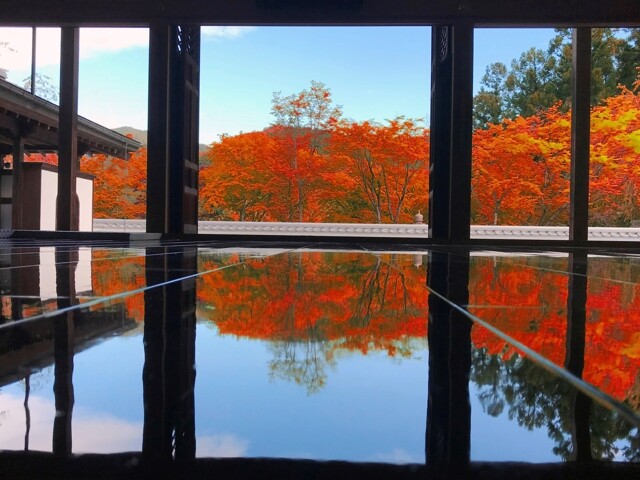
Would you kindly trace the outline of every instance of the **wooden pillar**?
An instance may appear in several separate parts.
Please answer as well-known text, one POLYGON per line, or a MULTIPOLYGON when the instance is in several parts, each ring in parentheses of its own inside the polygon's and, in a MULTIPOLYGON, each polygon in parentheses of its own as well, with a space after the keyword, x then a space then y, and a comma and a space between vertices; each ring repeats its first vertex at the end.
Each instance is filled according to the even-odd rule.
POLYGON ((150 27, 149 95, 149 116, 147 219, 147 231, 157 233, 197 233, 198 179, 199 56, 200 44, 200 31, 198 26, 159 24, 150 27))
POLYGON ((55 361, 54 374, 54 391, 56 415, 54 419, 52 449, 54 454, 68 457, 72 452, 72 415, 74 403, 74 390, 72 380, 73 376, 74 360, 73 346, 74 330, 73 312, 68 312, 60 315, 54 319, 54 357, 55 361))
POLYGON ((430 189, 430 218, 429 222, 430 236, 435 239, 453 242, 463 242, 469 239, 470 231, 471 177, 473 86, 473 25, 468 23, 458 23, 454 25, 433 27, 432 44, 431 134, 430 189))
POLYGON ((78 97, 79 49, 79 27, 61 27, 61 59, 60 76, 61 80, 59 119, 58 184, 58 191, 56 209, 56 230, 77 231, 79 224, 79 206, 76 191, 76 182, 78 158, 77 139, 78 97))
POLYGON ((169 96, 170 28, 167 24, 152 24, 149 29, 149 81, 148 104, 148 146, 147 169, 147 205, 146 226, 147 232, 164 233, 168 232, 167 219, 167 194, 169 146, 169 130, 168 126, 169 108, 169 96))
POLYGON ((13 160, 12 185, 11 216, 11 228, 15 230, 23 229, 23 181, 24 173, 23 169, 24 155, 24 143, 22 138, 19 137, 14 140, 13 152, 12 156, 13 160))
MULTIPOLYGON (((150 289, 145 292, 145 318, 144 333, 145 361, 143 373, 144 419, 142 451, 145 465, 151 468, 170 465, 173 460, 179 463, 188 463, 194 459, 196 447, 194 393, 195 384, 196 284, 194 277, 182 281, 169 283, 161 287, 150 289)), ((197 269, 197 248, 184 248, 179 253, 165 248, 148 248, 146 258, 146 281, 149 286, 195 273, 197 269)))
MULTIPOLYGON (((74 318, 75 312, 69 311, 54 318, 54 357, 55 361, 54 376, 54 390, 56 413, 53 428, 53 454, 65 456, 72 454, 72 415, 74 404, 73 372, 74 368, 74 318)), ((56 249, 56 283, 57 303, 59 309, 68 308, 76 303, 75 278, 75 271, 78 260, 78 253, 77 248, 73 250, 64 247, 56 249)))
POLYGON ((472 125, 473 103, 473 46, 474 30, 472 24, 459 24, 454 26, 453 37, 453 92, 451 138, 451 184, 449 201, 451 205, 449 235, 453 243, 468 240, 470 236, 471 177, 472 159, 472 125))
MULTIPOLYGON (((588 257, 585 253, 571 253, 569 257, 569 272, 568 319, 566 343, 565 368, 575 376, 582 378, 584 365, 586 326, 587 282, 588 257)), ((583 393, 574 389, 571 398, 571 409, 569 421, 572 440, 572 448, 571 460, 578 461, 592 461, 590 425, 590 416, 592 400, 583 393)))
MULTIPOLYGON (((450 304, 430 291, 429 298, 429 316, 428 333, 429 367, 427 417, 425 451, 427 465, 454 470, 465 468, 470 460, 471 409, 469 395, 469 382, 471 367, 471 321, 459 311, 451 308, 450 304)), ((431 252, 429 256, 428 277, 427 281, 429 288, 458 305, 468 304, 469 255, 453 256, 445 253, 431 252)))
POLYGON ((449 131, 451 123, 452 85, 452 58, 450 42, 451 26, 433 26, 432 31, 432 51, 430 131, 430 173, 429 177, 430 189, 429 222, 429 236, 434 239, 443 240, 448 238, 448 222, 450 214, 450 185, 449 181, 451 166, 449 161, 450 144, 449 131))
POLYGON ((580 242, 586 242, 588 238, 589 157, 590 137, 590 88, 591 66, 591 28, 581 27, 573 30, 572 44, 573 48, 572 106, 571 137, 571 174, 570 197, 570 213, 569 224, 570 240, 580 242))
POLYGON ((198 145, 199 129, 199 87, 200 65, 200 27, 195 25, 177 25, 172 28, 174 49, 170 70, 172 87, 171 92, 169 125, 170 133, 169 181, 168 185, 169 207, 169 234, 197 233, 198 215, 198 177, 199 149, 198 145))

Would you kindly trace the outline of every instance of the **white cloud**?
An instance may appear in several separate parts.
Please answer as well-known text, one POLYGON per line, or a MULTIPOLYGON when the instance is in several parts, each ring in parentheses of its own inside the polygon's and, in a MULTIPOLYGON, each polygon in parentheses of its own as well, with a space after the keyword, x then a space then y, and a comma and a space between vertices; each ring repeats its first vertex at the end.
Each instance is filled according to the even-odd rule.
POLYGON ((386 453, 382 453, 374 455, 373 461, 390 463, 399 464, 416 463, 420 463, 424 461, 424 459, 420 460, 408 452, 400 448, 395 448, 390 452, 386 453))
POLYGON ((245 455, 248 447, 249 441, 230 434, 221 434, 219 435, 204 436, 197 439, 197 457, 240 457, 245 455))
MULTIPOLYGON (((13 70, 29 70, 31 62, 31 28, 0 28, 0 67, 10 71, 13 70)), ((46 47, 51 48, 51 39, 43 38, 41 43, 46 47)), ((43 37, 49 36, 51 29, 46 29, 46 35, 43 30, 43 37)), ((59 51, 59 36, 56 44, 59 51)), ((57 53, 58 58, 57 62, 59 63, 59 53, 57 53)))
MULTIPOLYGON (((97 412, 84 408, 74 408, 72 420, 72 444, 74 453, 109 453, 141 450, 143 426, 141 422, 123 420, 112 415, 97 412)), ((23 450, 26 428, 23 398, 12 394, 0 393, 0 450, 23 450)), ((55 415, 55 406, 51 400, 37 395, 31 395, 29 399, 31 426, 29 437, 29 446, 30 450, 51 451, 52 447, 53 422, 55 415)), ((215 434, 196 438, 197 453, 198 457, 238 457, 246 454, 249 442, 232 434, 215 434)))
POLYGON ((143 427, 141 423, 129 422, 107 415, 97 416, 89 418, 85 415, 77 414, 78 418, 73 418, 72 423, 73 429, 72 433, 73 453, 111 453, 125 451, 135 451, 141 449, 143 427))
MULTIPOLYGON (((24 444, 26 428, 26 419, 23 403, 24 399, 14 395, 0 393, 0 449, 6 449, 15 450, 24 448, 24 444)), ((52 443, 53 419, 55 415, 55 407, 52 402, 39 396, 33 395, 29 398, 30 415, 30 424, 29 447, 34 450, 51 451, 52 443)))
MULTIPOLYGON (((90 452, 95 453, 109 453, 123 451, 140 450, 142 441, 142 423, 130 422, 108 415, 101 414, 97 415, 87 411, 77 409, 73 412, 72 421, 72 440, 74 453, 90 452)), ((23 399, 11 394, 0 394, 0 411, 4 412, 0 419, 0 449, 22 449, 24 445, 24 440, 26 429, 23 399)), ((29 400, 29 406, 31 421, 31 427, 29 435, 29 446, 30 450, 51 451, 52 445, 53 422, 55 415, 55 406, 51 400, 33 394, 29 400)))
POLYGON ((201 35, 204 37, 233 39, 244 35, 256 29, 253 27, 231 26, 203 26, 201 29, 201 35))
MULTIPOLYGON (((133 48, 148 48, 148 28, 81 28, 80 33, 80 59, 92 58, 105 53, 112 53, 133 48)), ((29 70, 31 62, 32 29, 27 27, 18 28, 2 27, 0 31, 0 67, 9 70, 29 70)), ((36 41, 37 47, 36 57, 38 66, 58 65, 60 56, 60 28, 38 28, 36 41)), ((207 26, 202 28, 203 39, 209 38, 216 39, 235 39, 255 29, 252 27, 227 26, 207 26)))
POLYGON ((87 58, 94 57, 103 53, 110 53, 138 47, 147 47, 149 38, 148 29, 144 28, 82 28, 80 32, 80 58, 87 58))

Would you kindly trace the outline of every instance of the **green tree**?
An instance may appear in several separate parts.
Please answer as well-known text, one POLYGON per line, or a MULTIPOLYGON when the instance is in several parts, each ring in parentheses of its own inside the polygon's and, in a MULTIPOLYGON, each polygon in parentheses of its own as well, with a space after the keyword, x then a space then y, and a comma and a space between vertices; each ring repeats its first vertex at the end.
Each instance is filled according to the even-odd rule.
POLYGON ((489 65, 486 69, 481 81, 481 87, 478 93, 474 98, 474 128, 486 128, 487 124, 499 124, 505 116, 506 112, 505 98, 503 96, 507 74, 507 67, 502 63, 498 62, 489 65))
POLYGON ((618 83, 632 90, 635 81, 637 80, 639 73, 638 69, 640 65, 640 28, 630 28, 628 29, 621 29, 622 33, 626 34, 626 38, 618 50, 615 56, 616 60, 618 76, 618 83))
MULTIPOLYGON (((474 99, 474 128, 485 128, 488 123, 498 124, 505 118, 513 119, 519 115, 525 117, 531 116, 560 102, 559 110, 566 113, 571 107, 571 81, 573 73, 572 29, 557 29, 556 34, 550 41, 546 51, 533 48, 525 52, 517 59, 513 60, 508 71, 504 64, 496 63, 489 65, 481 81, 481 87, 474 99)), ((622 29, 592 28, 591 78, 591 105, 599 105, 607 98, 617 95, 620 85, 631 90, 638 76, 638 67, 640 63, 640 29, 634 28, 622 29)))
POLYGON ((555 61, 549 54, 540 49, 532 48, 525 52, 516 60, 512 61, 511 68, 505 80, 505 88, 506 92, 505 99, 507 115, 512 118, 519 116, 528 117, 552 106, 558 101, 557 90, 553 82, 555 61))
MULTIPOLYGON (((498 355, 491 355, 485 349, 481 348, 472 351, 472 370, 470 380, 477 385, 479 401, 486 414, 496 417, 505 413, 510 420, 515 420, 521 426, 529 430, 545 428, 549 437, 555 444, 553 453, 566 460, 570 459, 573 448, 572 430, 573 426, 571 401, 575 392, 572 387, 525 357, 515 354, 507 359, 498 355)), ((589 424, 591 432, 591 446, 593 458, 612 460, 620 455, 631 461, 638 461, 640 454, 640 445, 637 429, 616 413, 593 402, 589 424)))
MULTIPOLYGON (((592 28, 591 33, 591 105, 600 104, 604 99, 618 94, 618 84, 621 83, 630 88, 635 78, 629 78, 623 83, 621 75, 623 70, 627 71, 632 63, 637 64, 637 57, 634 59, 627 39, 619 35, 620 31, 609 28, 592 28)), ((572 56, 572 33, 570 29, 557 29, 555 37, 549 43, 548 54, 555 60, 553 82, 557 97, 565 102, 568 110, 571 98, 572 56)), ((623 75, 629 76, 627 72, 623 75)))

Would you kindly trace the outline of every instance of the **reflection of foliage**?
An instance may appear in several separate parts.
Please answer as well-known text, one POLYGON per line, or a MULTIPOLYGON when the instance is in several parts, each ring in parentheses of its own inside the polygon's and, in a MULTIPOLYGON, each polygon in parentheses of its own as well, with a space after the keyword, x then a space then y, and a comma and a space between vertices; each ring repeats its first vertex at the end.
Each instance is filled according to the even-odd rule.
MULTIPOLYGON (((92 249, 92 277, 93 291, 96 296, 109 296, 143 287, 146 282, 144 273, 145 265, 145 255, 132 255, 120 254, 114 250, 106 250, 92 249)), ((144 298, 142 294, 127 296, 124 300, 128 317, 140 322, 144 317, 144 298)))
POLYGON ((426 291, 423 286, 425 272, 414 267, 410 256, 386 256, 382 258, 361 254, 296 252, 263 259, 248 259, 241 267, 214 272, 203 277, 198 292, 199 299, 216 308, 200 309, 200 313, 216 323, 220 333, 264 339, 270 342, 274 357, 270 365, 273 378, 288 378, 306 386, 311 394, 319 389, 326 383, 325 366, 333 364, 335 352, 382 350, 393 356, 410 357, 414 347, 413 338, 426 338, 426 291))
POLYGON ((269 362, 270 375, 272 379, 278 379, 293 380, 296 384, 306 386, 308 394, 316 393, 322 389, 326 383, 327 375, 324 370, 326 365, 333 365, 332 360, 327 354, 328 343, 320 341, 297 342, 293 341, 276 341, 271 343, 271 349, 274 358, 269 362))
MULTIPOLYGON (((548 435, 556 444, 552 452, 564 459, 569 459, 573 448, 572 429, 572 403, 574 396, 574 390, 571 386, 527 359, 515 353, 506 359, 498 355, 489 354, 485 348, 473 349, 471 379, 479 388, 478 398, 486 414, 496 417, 506 411, 508 417, 529 430, 546 428, 548 435)), ((590 422, 592 454, 594 458, 612 460, 621 455, 629 460, 640 461, 640 438, 637 430, 616 413, 597 404, 592 405, 590 422)))
MULTIPOLYGON (((564 364, 568 286, 566 274, 567 257, 537 257, 472 257, 470 281, 470 311, 560 366, 564 364)), ((637 259, 604 257, 589 258, 589 277, 586 316, 586 339, 584 379, 618 400, 627 402, 638 412, 639 400, 632 401, 632 394, 640 388, 640 379, 637 375, 640 356, 640 337, 637 332, 637 314, 640 310, 640 271, 637 259)), ((517 351, 484 329, 474 329, 472 335, 475 346, 487 348, 488 352, 508 358, 517 351)))

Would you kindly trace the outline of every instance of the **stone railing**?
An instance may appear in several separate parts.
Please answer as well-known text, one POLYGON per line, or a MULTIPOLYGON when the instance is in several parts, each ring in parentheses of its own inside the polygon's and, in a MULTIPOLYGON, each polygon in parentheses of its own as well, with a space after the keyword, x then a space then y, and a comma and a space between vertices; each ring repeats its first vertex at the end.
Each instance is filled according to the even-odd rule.
MULTIPOLYGON (((364 224, 342 223, 309 223, 263 222, 199 221, 199 233, 206 234, 259 235, 288 236, 318 236, 378 238, 382 237, 399 238, 428 238, 428 226, 424 224, 364 224)), ((470 237, 480 239, 525 239, 548 240, 567 240, 569 236, 568 227, 507 226, 481 225, 472 225, 470 237)), ((640 241, 640 228, 591 227, 589 231, 589 240, 630 241, 640 241)), ((98 219, 94 219, 93 226, 95 232, 121 232, 138 233, 145 232, 146 220, 98 219)))

